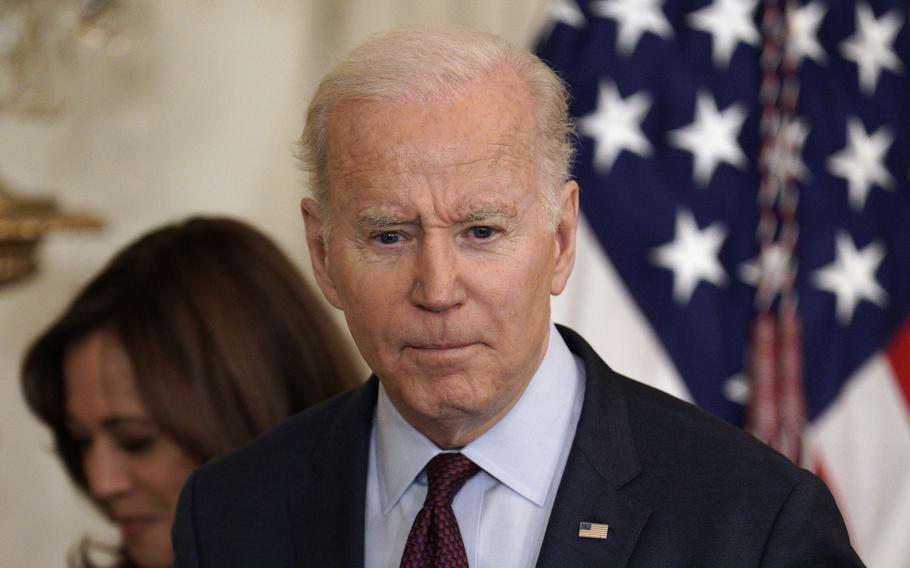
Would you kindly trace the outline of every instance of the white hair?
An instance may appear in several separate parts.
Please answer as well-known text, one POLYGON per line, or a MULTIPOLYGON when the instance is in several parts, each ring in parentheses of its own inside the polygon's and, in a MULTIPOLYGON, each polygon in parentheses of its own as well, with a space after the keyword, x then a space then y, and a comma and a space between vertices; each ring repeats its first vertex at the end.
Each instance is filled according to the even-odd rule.
POLYGON ((309 177, 311 191, 319 206, 326 233, 330 218, 326 164, 327 132, 332 110, 341 104, 352 100, 431 103, 452 99, 471 87, 510 71, 524 86, 532 104, 537 140, 537 173, 546 213, 552 229, 558 224, 559 208, 558 193, 569 177, 574 150, 572 143, 573 126, 568 116, 567 92, 563 81, 534 54, 493 35, 455 28, 412 28, 383 33, 371 37, 348 54, 323 78, 308 108, 306 122, 299 144, 298 156, 309 177))

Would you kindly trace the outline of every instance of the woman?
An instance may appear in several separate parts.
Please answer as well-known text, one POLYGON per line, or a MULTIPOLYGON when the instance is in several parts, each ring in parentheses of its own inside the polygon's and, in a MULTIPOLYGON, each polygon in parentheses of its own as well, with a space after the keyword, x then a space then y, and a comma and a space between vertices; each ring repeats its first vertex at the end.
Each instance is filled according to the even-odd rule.
MULTIPOLYGON (((116 566, 151 568, 170 566, 173 560, 169 535, 180 490, 193 467, 243 444, 284 418, 353 384, 358 376, 355 362, 324 309, 287 258, 263 235, 236 220, 198 218, 152 231, 121 251, 85 288, 62 315, 28 350, 23 364, 23 386, 27 402, 35 414, 52 429, 58 453, 70 477, 120 529, 123 539, 116 566)), ((92 545, 84 541, 71 564, 92 567, 92 545)))

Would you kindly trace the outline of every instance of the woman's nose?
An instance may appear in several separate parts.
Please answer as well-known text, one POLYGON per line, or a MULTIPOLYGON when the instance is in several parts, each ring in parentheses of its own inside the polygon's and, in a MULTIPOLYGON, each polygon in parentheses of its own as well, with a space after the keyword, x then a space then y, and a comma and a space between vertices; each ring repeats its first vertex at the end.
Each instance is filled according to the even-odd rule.
POLYGON ((129 491, 132 483, 130 478, 127 459, 121 450, 108 440, 95 440, 84 455, 84 469, 90 492, 93 497, 100 501, 108 501, 129 491))

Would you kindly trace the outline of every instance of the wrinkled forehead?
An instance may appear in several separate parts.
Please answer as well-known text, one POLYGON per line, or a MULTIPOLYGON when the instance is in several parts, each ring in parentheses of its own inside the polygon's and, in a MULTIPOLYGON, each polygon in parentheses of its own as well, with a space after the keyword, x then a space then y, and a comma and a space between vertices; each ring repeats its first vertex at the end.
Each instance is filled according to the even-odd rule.
POLYGON ((446 100, 431 102, 350 100, 337 105, 331 110, 328 128, 326 159, 326 173, 330 188, 343 183, 351 175, 369 175, 371 171, 384 173, 435 170, 439 171, 471 165, 488 168, 492 172, 500 168, 523 170, 532 170, 535 161, 536 133, 528 97, 508 81, 501 81, 491 86, 475 86, 446 100))

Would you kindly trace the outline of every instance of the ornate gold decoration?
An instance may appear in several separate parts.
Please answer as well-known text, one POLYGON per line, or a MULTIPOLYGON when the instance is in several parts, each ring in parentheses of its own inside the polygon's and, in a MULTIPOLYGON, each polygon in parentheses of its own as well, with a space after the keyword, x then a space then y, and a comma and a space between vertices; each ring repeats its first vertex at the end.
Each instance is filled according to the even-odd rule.
POLYGON ((79 17, 75 33, 77 38, 85 45, 95 49, 101 50, 108 55, 118 57, 130 53, 134 47, 136 31, 142 25, 137 21, 141 19, 139 7, 136 0, 80 0, 80 6, 79 17))
POLYGON ((98 218, 86 214, 62 212, 52 198, 17 198, 0 180, 0 286, 20 279, 32 273, 36 269, 35 252, 41 239, 50 232, 65 230, 98 230, 104 225, 98 218))
POLYGON ((63 109, 73 75, 74 33, 76 14, 71 2, 63 0, 0 0, 0 107, 17 113, 31 115, 47 115, 59 113, 63 109))
POLYGON ((79 68, 79 47, 84 46, 110 56, 119 57, 131 52, 135 44, 137 31, 144 22, 140 0, 0 0, 0 109, 23 115, 51 116, 61 113, 78 88, 79 68))

